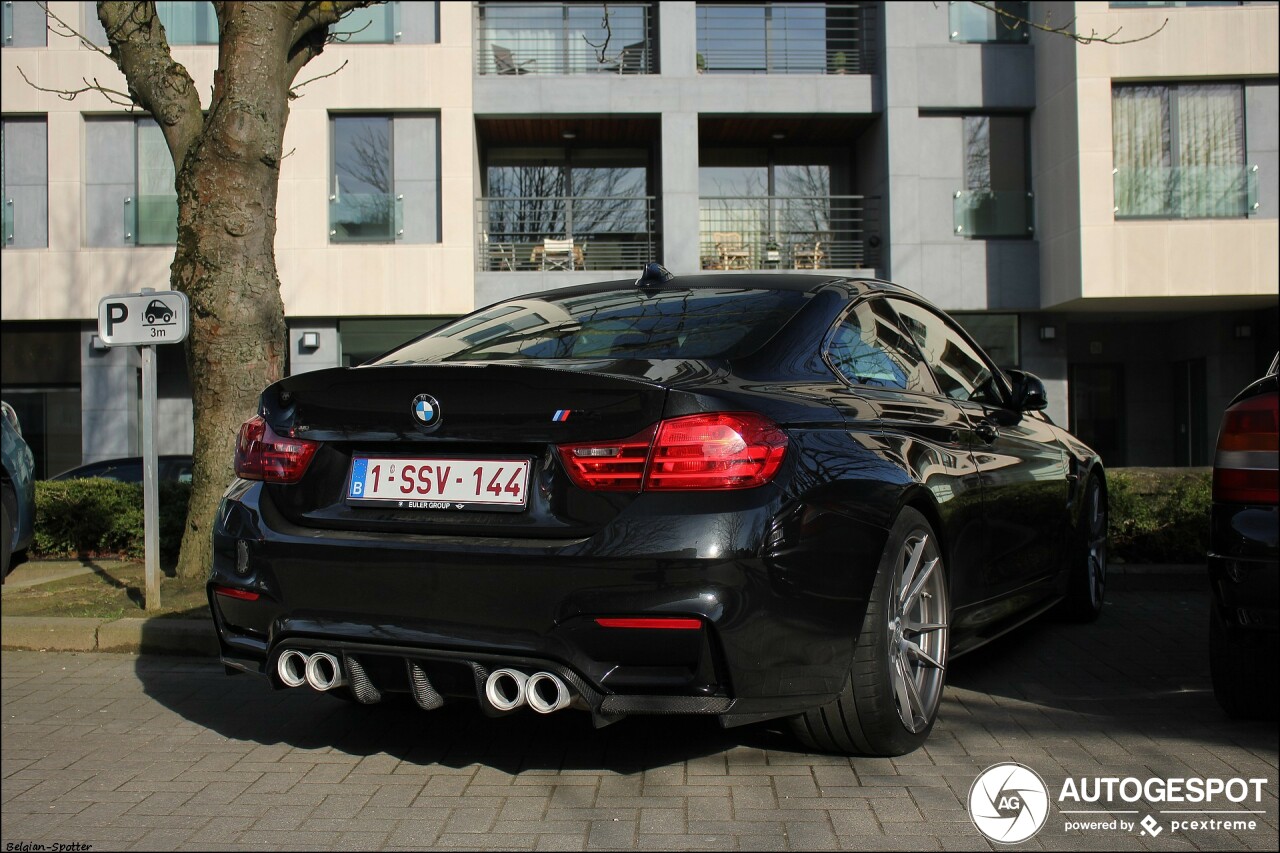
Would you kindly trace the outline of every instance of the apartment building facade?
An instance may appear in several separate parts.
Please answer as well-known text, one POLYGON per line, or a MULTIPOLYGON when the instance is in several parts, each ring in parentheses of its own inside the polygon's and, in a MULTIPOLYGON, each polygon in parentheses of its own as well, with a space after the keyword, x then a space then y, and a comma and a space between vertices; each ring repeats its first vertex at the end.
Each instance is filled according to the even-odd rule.
MULTIPOLYGON (((1206 465, 1221 409, 1277 349, 1277 4, 997 3, 1031 22, 1075 20, 1074 31, 1154 36, 1128 45, 1091 44, 1017 26, 972 3, 667 3, 390 3, 343 22, 334 42, 303 76, 342 71, 307 85, 291 106, 279 195, 277 257, 289 329, 289 371, 356 363, 471 308, 565 284, 628 277, 652 259, 679 273, 794 270, 817 274, 889 277, 954 313, 1002 365, 1038 372, 1050 388, 1052 416, 1096 445, 1111 465, 1206 465)), ((167 285, 174 235, 172 169, 154 123, 85 94, 70 102, 32 87, 75 88, 84 76, 123 88, 104 56, 50 30, 36 3, 3 3, 3 396, 18 409, 44 476, 81 462, 137 453, 137 355, 97 345, 93 318, 101 296, 167 285)), ((157 3, 177 57, 207 93, 216 61, 216 22, 208 3, 157 3)), ((161 347, 162 453, 190 450, 190 403, 180 348, 161 347)), ((99 41, 91 2, 51 2, 50 15, 99 41)))

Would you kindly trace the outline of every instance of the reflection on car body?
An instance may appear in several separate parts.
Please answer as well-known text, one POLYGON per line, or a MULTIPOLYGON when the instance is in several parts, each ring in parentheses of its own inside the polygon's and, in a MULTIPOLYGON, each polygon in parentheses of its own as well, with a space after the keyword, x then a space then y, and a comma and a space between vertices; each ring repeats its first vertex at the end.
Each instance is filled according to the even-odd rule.
POLYGON ((267 388, 237 443, 237 474, 217 515, 209 597, 227 667, 267 675, 279 688, 309 685, 369 704, 400 691, 428 710, 456 698, 473 698, 487 714, 581 708, 600 726, 634 713, 712 713, 728 726, 785 717, 807 747, 894 756, 923 744, 936 719, 948 660, 1056 604, 1088 621, 1101 611, 1106 575, 1106 489, 1101 460, 1045 416, 1044 386, 1032 374, 999 370, 953 321, 914 293, 886 282, 799 275, 672 276, 653 266, 638 282, 614 281, 519 297, 448 324, 366 365, 294 375, 267 388), (407 459, 415 473, 390 487, 379 478, 407 459), (432 399, 430 424, 414 421, 413 400, 432 399))

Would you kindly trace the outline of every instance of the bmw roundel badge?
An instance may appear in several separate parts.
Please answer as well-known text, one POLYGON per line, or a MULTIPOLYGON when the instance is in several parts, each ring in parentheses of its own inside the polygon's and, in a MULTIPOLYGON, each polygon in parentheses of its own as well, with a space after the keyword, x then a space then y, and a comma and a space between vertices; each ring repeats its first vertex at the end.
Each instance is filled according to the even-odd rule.
POLYGON ((441 410, 439 402, 429 394, 420 394, 414 398, 412 406, 412 414, 415 421, 419 426, 430 429, 437 427, 441 421, 441 410))

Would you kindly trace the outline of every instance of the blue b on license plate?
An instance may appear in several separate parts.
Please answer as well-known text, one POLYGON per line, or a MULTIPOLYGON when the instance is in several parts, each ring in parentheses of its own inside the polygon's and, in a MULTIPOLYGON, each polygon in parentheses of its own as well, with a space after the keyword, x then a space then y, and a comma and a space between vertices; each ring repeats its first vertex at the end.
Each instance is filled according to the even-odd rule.
POLYGON ((530 463, 528 459, 389 458, 356 456, 353 461, 347 492, 348 503, 366 502, 415 509, 522 508, 526 506, 530 463))

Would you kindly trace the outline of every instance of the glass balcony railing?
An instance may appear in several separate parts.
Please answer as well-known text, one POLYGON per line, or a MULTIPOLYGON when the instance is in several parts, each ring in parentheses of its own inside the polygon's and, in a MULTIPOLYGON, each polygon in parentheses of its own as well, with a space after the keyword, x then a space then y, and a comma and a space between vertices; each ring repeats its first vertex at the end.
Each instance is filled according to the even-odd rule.
POLYGON ((478 199, 477 270, 497 271, 566 270, 633 270, 658 259, 658 237, 654 229, 654 198, 650 196, 599 196, 595 197, 487 197, 478 199))
POLYGON ((403 234, 403 195, 393 194, 361 194, 345 193, 330 197, 329 216, 331 243, 366 243, 393 242, 403 234))
POLYGON ((1238 166, 1163 167, 1113 170, 1114 214, 1117 219, 1143 219, 1238 218, 1250 215, 1259 208, 1258 166, 1238 166))
POLYGON ((1000 0, 994 3, 995 9, 1008 14, 1003 15, 965 0, 950 0, 949 7, 950 40, 954 42, 973 43, 1025 43, 1029 41, 1030 28, 1027 24, 1029 11, 1029 2, 1004 2, 1000 0))
POLYGON ((176 195, 127 196, 122 205, 124 241, 140 246, 151 245, 177 245, 177 233, 178 204, 176 195))
POLYGON ((6 198, 3 200, 2 223, 3 246, 12 246, 14 242, 15 229, 14 231, 15 213, 14 199, 6 198))
POLYGON ((871 74, 875 70, 873 5, 856 3, 789 2, 738 5, 700 2, 697 7, 697 68, 700 73, 756 74, 871 74))
POLYGON ((967 238, 1027 237, 1033 233, 1033 194, 1025 191, 964 190, 955 192, 953 200, 953 217, 955 234, 967 238))
POLYGON ((657 72, 657 57, 652 36, 653 18, 651 3, 560 3, 476 3, 476 73, 482 75, 516 76, 529 74, 558 75, 603 73, 622 74, 648 74, 657 72))
POLYGON ((764 197, 704 197, 700 199, 700 251, 702 268, 726 270, 793 269, 842 269, 875 268, 879 263, 879 199, 858 196, 764 197))

